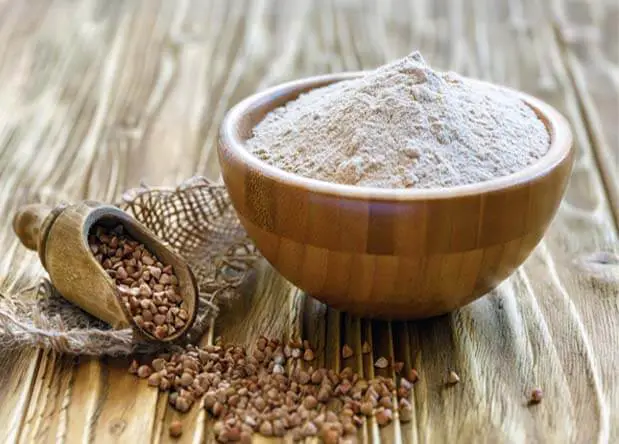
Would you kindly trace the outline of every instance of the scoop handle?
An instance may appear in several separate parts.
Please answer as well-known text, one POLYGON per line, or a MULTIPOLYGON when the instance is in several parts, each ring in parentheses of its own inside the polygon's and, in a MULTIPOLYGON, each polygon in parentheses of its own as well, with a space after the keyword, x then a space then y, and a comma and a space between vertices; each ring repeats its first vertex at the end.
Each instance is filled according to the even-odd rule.
POLYGON ((39 238, 43 222, 53 209, 45 204, 30 204, 20 208, 15 215, 13 219, 13 228, 16 234, 24 246, 37 252, 39 244, 39 238))

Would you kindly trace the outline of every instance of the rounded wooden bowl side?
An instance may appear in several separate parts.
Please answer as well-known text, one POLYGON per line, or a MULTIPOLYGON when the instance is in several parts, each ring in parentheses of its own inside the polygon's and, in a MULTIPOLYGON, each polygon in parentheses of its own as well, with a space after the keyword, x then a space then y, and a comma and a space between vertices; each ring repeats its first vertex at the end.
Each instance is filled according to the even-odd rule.
POLYGON ((360 315, 391 318, 422 318, 444 313, 468 303, 496 286, 524 261, 541 238, 560 204, 572 166, 571 134, 566 122, 555 110, 532 98, 528 100, 549 128, 553 142, 566 145, 550 147, 556 159, 550 167, 528 178, 500 187, 477 187, 474 191, 434 194, 395 192, 390 196, 359 187, 353 192, 332 184, 326 189, 292 181, 257 162, 247 162, 242 142, 251 136, 252 129, 270 110, 296 97, 299 93, 335 81, 319 80, 278 91, 253 102, 248 108, 237 113, 238 119, 222 127, 219 151, 222 173, 233 203, 246 230, 264 256, 283 276, 302 289, 330 305, 360 315))

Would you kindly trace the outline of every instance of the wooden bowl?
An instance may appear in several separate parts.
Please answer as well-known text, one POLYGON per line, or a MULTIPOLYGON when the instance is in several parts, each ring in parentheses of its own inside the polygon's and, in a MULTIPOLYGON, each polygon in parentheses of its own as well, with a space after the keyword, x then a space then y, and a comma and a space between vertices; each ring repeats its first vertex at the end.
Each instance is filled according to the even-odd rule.
POLYGON ((550 151, 534 164, 516 173, 481 183, 442 189, 381 189, 331 183, 303 177, 281 170, 262 161, 245 149, 245 141, 252 136, 252 129, 268 112, 294 99, 301 93, 339 81, 359 77, 361 72, 312 77, 280 85, 246 99, 229 111, 222 125, 218 152, 224 180, 240 220, 264 257, 290 282, 330 306, 361 316, 392 319, 414 319, 443 314, 468 303, 493 289, 521 265, 542 238, 562 199, 571 171, 574 155, 571 131, 565 118, 550 106, 531 96, 515 91, 539 116, 547 126, 551 139, 550 151))

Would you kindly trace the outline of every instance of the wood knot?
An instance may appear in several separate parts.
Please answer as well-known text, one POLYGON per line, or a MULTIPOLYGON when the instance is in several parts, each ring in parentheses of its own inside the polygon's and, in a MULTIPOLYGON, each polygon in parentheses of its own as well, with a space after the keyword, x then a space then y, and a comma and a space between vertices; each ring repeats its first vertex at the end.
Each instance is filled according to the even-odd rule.
POLYGON ((583 262, 589 264, 593 266, 614 266, 619 265, 619 254, 611 252, 600 251, 584 256, 582 259, 583 262))
POLYGON ((127 425, 126 421, 121 419, 115 419, 110 423, 109 427, 109 431, 111 435, 116 436, 120 436, 123 432, 125 429, 127 425))
POLYGON ((607 283, 619 283, 619 254, 614 252, 602 251, 596 252, 579 257, 576 261, 576 265, 589 275, 591 277, 607 283))

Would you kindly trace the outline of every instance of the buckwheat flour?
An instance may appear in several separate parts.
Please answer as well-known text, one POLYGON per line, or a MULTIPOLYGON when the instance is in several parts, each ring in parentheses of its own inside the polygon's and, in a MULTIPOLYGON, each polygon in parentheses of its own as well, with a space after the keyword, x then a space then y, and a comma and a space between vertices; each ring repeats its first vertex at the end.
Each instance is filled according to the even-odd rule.
POLYGON ((289 172, 326 181, 361 186, 389 188, 428 188, 449 187, 480 182, 519 171, 544 155, 549 147, 549 135, 543 123, 532 110, 514 94, 489 85, 475 82, 450 72, 437 72, 429 67, 417 51, 407 57, 379 68, 358 79, 339 82, 310 92, 268 114, 254 130, 253 136, 248 142, 248 149, 264 161, 289 172))

